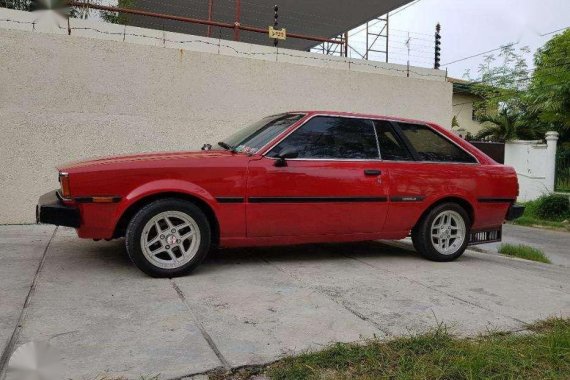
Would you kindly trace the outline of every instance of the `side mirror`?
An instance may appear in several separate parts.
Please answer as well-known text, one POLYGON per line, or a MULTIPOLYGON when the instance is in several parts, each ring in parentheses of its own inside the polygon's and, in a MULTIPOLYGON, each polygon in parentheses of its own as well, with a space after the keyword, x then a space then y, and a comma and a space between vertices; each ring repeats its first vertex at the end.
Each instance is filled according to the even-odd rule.
POLYGON ((275 162, 275 166, 278 167, 282 167, 287 166, 286 159, 290 159, 297 158, 299 154, 297 150, 294 148, 289 147, 291 148, 286 148, 278 154, 277 159, 275 162))

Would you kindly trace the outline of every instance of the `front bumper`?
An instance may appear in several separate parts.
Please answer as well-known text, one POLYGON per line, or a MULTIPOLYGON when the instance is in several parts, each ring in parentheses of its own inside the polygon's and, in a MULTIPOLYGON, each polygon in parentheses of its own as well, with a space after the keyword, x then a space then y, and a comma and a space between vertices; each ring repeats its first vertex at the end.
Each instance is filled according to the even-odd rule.
POLYGON ((522 216, 524 212, 525 208, 525 206, 514 204, 512 204, 509 208, 506 215, 506 220, 513 220, 518 218, 522 216))
POLYGON ((59 198, 56 191, 51 191, 41 196, 36 207, 36 223, 51 224, 59 226, 64 226, 78 228, 80 225, 80 214, 77 208, 65 205, 59 198))

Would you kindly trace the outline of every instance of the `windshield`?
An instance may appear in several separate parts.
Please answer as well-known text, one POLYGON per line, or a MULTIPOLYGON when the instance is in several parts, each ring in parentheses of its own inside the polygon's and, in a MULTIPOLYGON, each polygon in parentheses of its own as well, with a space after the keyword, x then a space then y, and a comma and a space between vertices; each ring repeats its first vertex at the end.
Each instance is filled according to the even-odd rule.
POLYGON ((255 153, 264 146, 300 119, 306 115, 302 114, 280 114, 267 117, 237 132, 231 136, 222 140, 215 149, 230 149, 238 152, 251 153, 255 153))

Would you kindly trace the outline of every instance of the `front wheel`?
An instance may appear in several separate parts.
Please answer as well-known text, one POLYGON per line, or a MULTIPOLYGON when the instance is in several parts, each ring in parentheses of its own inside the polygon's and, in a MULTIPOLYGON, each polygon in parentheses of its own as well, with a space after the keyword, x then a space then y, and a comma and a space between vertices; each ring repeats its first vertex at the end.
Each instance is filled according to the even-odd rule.
POLYGON ((467 246, 469 239, 471 221, 466 211, 460 205, 453 203, 445 203, 435 207, 421 220, 412 233, 412 240, 417 251, 423 256, 434 261, 450 261, 454 260, 463 254, 467 246))
POLYGON ((206 217, 199 207, 189 202, 177 199, 162 199, 151 203, 142 208, 133 218, 129 224, 126 235, 126 244, 128 255, 136 266, 151 277, 174 277, 187 274, 197 267, 205 257, 210 247, 210 227, 206 217))

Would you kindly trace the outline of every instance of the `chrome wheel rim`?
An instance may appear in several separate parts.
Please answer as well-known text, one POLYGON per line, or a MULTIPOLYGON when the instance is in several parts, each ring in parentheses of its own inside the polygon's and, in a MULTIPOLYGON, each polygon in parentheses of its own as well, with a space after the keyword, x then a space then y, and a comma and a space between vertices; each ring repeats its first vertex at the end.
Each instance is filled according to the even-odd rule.
POLYGON ((195 257, 199 249, 201 236, 199 228, 195 220, 185 213, 178 211, 167 211, 156 215, 148 221, 144 227, 141 235, 140 244, 144 255, 147 260, 155 266, 164 269, 173 269, 178 268, 186 264, 195 257))
POLYGON ((433 247, 441 254, 446 255, 451 255, 457 252, 464 243, 466 236, 466 228, 465 223, 462 217, 458 212, 449 210, 439 213, 432 223, 430 233, 431 231, 431 239, 433 247))

